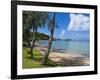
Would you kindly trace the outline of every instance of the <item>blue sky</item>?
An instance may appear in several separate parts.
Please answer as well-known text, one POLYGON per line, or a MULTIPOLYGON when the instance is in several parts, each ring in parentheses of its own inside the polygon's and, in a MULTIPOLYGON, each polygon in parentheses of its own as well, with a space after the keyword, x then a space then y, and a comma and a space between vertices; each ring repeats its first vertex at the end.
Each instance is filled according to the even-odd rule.
MULTIPOLYGON (((58 26, 58 28, 55 28, 54 33, 54 38, 65 39, 82 40, 89 40, 89 36, 90 22, 89 23, 90 19, 89 14, 77 13, 61 13, 57 12, 56 15, 56 22, 58 26)), ((46 25, 46 28, 40 28, 39 27, 38 32, 43 33, 49 35, 50 35, 50 33, 46 25)))

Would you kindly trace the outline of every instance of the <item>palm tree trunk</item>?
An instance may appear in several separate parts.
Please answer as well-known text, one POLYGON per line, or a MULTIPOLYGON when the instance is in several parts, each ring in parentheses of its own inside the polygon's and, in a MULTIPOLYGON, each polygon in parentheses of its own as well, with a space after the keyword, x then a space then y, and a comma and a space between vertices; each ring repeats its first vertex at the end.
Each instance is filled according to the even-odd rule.
POLYGON ((36 40, 34 38, 32 45, 30 49, 31 58, 33 59, 34 58, 33 55, 33 50, 35 43, 36 40))
POLYGON ((23 41, 25 38, 25 43, 27 43, 27 47, 29 47, 30 49, 31 46, 29 38, 29 31, 30 30, 26 29, 23 35, 23 41))
POLYGON ((50 51, 52 43, 53 38, 53 34, 52 36, 50 36, 48 44, 48 49, 46 53, 45 52, 45 56, 44 59, 43 64, 46 64, 50 51))
POLYGON ((34 37, 32 41, 32 45, 30 49, 31 58, 33 59, 34 58, 33 55, 33 51, 35 44, 36 40, 37 28, 35 29, 33 35, 34 33, 33 37, 34 37))
POLYGON ((51 32, 48 44, 48 49, 46 53, 45 52, 45 56, 43 64, 46 64, 47 62, 48 56, 49 56, 52 44, 53 37, 55 24, 55 14, 54 12, 53 21, 53 25, 51 27, 51 32))
POLYGON ((28 33, 30 32, 28 30, 26 33, 26 38, 29 49, 31 46, 29 39, 28 35, 29 37, 28 33))

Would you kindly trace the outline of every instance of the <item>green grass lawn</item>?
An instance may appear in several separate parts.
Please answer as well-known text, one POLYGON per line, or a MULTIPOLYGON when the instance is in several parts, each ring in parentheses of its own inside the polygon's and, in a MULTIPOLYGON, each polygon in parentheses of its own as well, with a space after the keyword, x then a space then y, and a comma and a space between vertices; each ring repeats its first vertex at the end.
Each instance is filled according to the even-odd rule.
POLYGON ((48 60, 46 65, 41 64, 42 59, 43 61, 43 56, 39 51, 35 50, 33 51, 34 59, 31 59, 30 56, 29 52, 28 54, 29 50, 30 49, 23 47, 23 64, 22 65, 23 69, 36 68, 42 68, 47 67, 51 67, 58 66, 53 62, 52 62, 49 60, 48 60))

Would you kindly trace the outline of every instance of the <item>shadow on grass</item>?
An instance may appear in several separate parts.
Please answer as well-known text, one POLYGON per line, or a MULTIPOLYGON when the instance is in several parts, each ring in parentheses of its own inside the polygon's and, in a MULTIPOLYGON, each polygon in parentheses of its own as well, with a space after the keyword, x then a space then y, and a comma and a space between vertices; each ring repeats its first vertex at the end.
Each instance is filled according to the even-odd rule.
POLYGON ((34 57, 32 58, 28 56, 29 57, 25 57, 25 58, 30 60, 41 61, 42 60, 42 56, 40 57, 41 56, 34 57))
MULTIPOLYGON (((32 59, 31 57, 25 57, 25 58, 30 60, 33 61, 40 62, 41 65, 45 65, 43 63, 43 56, 37 56, 32 59)), ((48 59, 47 64, 46 62, 45 66, 50 67, 56 67, 57 65, 57 64, 48 59)))
MULTIPOLYGON (((67 66, 65 67, 69 66, 67 67, 72 66, 85 66, 88 64, 84 64, 84 58, 78 58, 66 59, 62 58, 59 62, 51 61, 53 60, 48 59, 46 64, 44 65, 43 63, 44 57, 39 51, 35 50, 33 52, 33 60, 30 56, 30 54, 28 49, 26 48, 24 49, 24 53, 23 57, 27 63, 27 60, 31 65, 32 62, 33 65, 37 65, 38 67, 38 64, 41 68, 41 66, 48 67, 55 67, 60 66, 64 67, 67 66), (30 61, 31 61, 31 62, 30 63, 30 61)), ((25 64, 26 64, 26 63, 25 63, 25 64)))

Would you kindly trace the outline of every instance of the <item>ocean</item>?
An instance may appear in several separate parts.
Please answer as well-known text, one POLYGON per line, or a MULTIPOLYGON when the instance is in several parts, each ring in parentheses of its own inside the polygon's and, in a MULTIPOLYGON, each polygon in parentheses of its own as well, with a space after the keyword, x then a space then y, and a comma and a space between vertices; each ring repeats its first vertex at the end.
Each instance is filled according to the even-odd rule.
MULTIPOLYGON (((90 45, 88 40, 68 40, 70 41, 64 40, 55 40, 57 41, 53 41, 52 44, 51 50, 54 51, 58 51, 64 53, 68 53, 79 54, 87 56, 89 56, 89 51, 90 53, 89 49, 90 51, 90 46, 88 45, 90 45)), ((43 40, 39 41, 39 44, 43 46, 47 46, 48 45, 48 41, 46 40, 43 40)))

